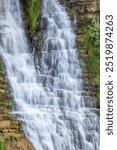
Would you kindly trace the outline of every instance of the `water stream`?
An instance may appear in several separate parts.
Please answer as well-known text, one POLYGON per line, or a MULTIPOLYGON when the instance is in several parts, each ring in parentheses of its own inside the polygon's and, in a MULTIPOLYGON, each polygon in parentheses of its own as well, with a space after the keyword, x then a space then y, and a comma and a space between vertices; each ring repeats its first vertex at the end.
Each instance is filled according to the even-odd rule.
POLYGON ((36 150, 99 150, 99 119, 92 109, 95 107, 95 103, 93 99, 83 89, 82 72, 79 61, 78 56, 78 51, 76 47, 76 39, 71 22, 64 8, 59 3, 57 0, 43 0, 42 18, 43 17, 47 19, 47 30, 44 31, 43 38, 44 43, 40 53, 38 74, 37 74, 33 60, 33 56, 29 51, 25 33, 23 26, 21 15, 21 11, 19 3, 19 0, 0 0, 0 5, 4 6, 3 14, 0 15, 0 19, 2 23, 6 25, 2 33, 0 48, 0 53, 4 61, 6 66, 7 74, 10 84, 12 88, 14 100, 13 101, 13 109, 12 113, 17 115, 17 119, 21 120, 24 132, 28 138, 33 144, 36 150))

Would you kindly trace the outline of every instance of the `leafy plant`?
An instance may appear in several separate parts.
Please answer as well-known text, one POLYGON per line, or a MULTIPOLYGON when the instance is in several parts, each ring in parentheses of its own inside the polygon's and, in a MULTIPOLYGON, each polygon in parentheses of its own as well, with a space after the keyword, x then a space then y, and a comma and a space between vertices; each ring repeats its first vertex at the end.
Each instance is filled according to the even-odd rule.
POLYGON ((5 144, 4 140, 0 137, 0 150, 5 150, 5 144))
POLYGON ((90 71, 92 74, 95 86, 99 86, 100 72, 100 28, 99 21, 95 18, 93 18, 90 23, 89 23, 85 29, 85 39, 84 37, 85 44, 85 48, 88 55, 89 61, 89 67, 90 71))
POLYGON ((98 90, 96 96, 99 101, 99 95, 100 79, 100 28, 99 19, 95 17, 92 19, 87 20, 87 22, 84 26, 83 28, 82 26, 83 32, 83 34, 82 41, 81 41, 83 46, 79 48, 84 50, 81 51, 83 51, 82 53, 86 54, 87 58, 86 56, 86 62, 88 70, 89 71, 91 75, 90 78, 92 82, 93 86, 95 86, 98 90))

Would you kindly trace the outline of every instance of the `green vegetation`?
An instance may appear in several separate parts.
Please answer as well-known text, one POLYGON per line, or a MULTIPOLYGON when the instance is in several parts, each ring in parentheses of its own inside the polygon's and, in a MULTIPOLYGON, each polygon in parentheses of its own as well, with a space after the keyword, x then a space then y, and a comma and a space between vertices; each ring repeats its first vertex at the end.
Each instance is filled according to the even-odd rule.
POLYGON ((5 143, 3 139, 2 138, 1 136, 0 139, 0 150, 5 150, 5 143))
POLYGON ((83 49, 81 53, 85 56, 87 57, 86 60, 86 64, 89 71, 91 75, 90 74, 90 79, 92 82, 93 86, 97 88, 98 90, 96 96, 96 97, 99 101, 100 96, 99 92, 100 80, 100 30, 99 19, 97 18, 92 18, 94 19, 89 19, 83 28, 82 46, 82 50, 83 49))
POLYGON ((25 0, 26 8, 26 14, 29 26, 29 31, 34 32, 36 28, 38 19, 39 19, 40 15, 41 5, 41 1, 39 0, 27 0, 29 1, 25 0))
POLYGON ((11 97, 12 97, 11 94, 8 83, 5 78, 4 73, 3 69, 4 71, 4 65, 0 56, 0 113, 7 112, 11 109, 12 104, 11 97))
POLYGON ((88 25, 87 26, 85 29, 85 43, 86 47, 85 48, 89 58, 89 64, 90 68, 89 66, 90 71, 92 74, 95 86, 99 86, 100 84, 100 29, 99 22, 100 21, 96 20, 96 18, 94 18, 90 21, 92 22, 88 25))

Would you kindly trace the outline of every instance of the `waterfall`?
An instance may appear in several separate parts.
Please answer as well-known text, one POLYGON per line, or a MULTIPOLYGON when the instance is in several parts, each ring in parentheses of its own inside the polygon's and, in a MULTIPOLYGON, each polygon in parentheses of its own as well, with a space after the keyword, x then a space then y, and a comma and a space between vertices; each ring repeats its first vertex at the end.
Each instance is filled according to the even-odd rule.
POLYGON ((42 17, 47 18, 47 28, 44 32, 43 37, 43 47, 41 48, 39 61, 38 72, 36 72, 32 54, 28 51, 28 45, 23 27, 22 19, 21 18, 19 0, 0 0, 0 6, 1 4, 5 7, 3 13, 0 17, 1 22, 6 25, 3 32, 1 33, 2 35, 0 47, 0 53, 4 61, 6 66, 7 74, 10 84, 12 88, 14 100, 13 101, 13 109, 12 113, 16 115, 19 120, 21 120, 24 133, 33 144, 36 150, 99 150, 99 119, 95 112, 94 112, 92 108, 95 107, 95 103, 87 93, 83 89, 82 72, 78 56, 78 51, 76 47, 76 38, 73 29, 72 24, 64 8, 59 3, 57 0, 43 0, 43 4, 42 17))

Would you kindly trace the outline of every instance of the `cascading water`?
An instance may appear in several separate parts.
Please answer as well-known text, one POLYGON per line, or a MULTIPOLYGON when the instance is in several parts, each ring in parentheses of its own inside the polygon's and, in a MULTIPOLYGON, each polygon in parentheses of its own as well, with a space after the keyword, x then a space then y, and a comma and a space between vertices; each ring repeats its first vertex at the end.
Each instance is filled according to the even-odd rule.
POLYGON ((0 18, 3 23, 7 25, 2 35, 2 39, 0 47, 0 52, 2 56, 6 66, 9 81, 13 90, 14 100, 14 106, 13 113, 17 115, 18 119, 22 121, 23 129, 25 133, 29 139, 33 144, 36 150, 99 150, 99 119, 97 115, 91 109, 94 104, 89 101, 90 97, 83 91, 82 80, 82 74, 78 58, 77 59, 78 54, 75 52, 77 51, 75 43, 75 35, 72 28, 71 23, 66 13, 64 8, 59 4, 57 0, 43 0, 43 4, 42 17, 47 18, 47 29, 44 33, 43 38, 44 44, 42 48, 40 53, 39 64, 39 74, 37 75, 34 65, 31 52, 29 53, 26 39, 23 28, 22 21, 20 13, 19 0, 0 0, 0 5, 2 4, 4 7, 4 12, 1 18, 0 18))

